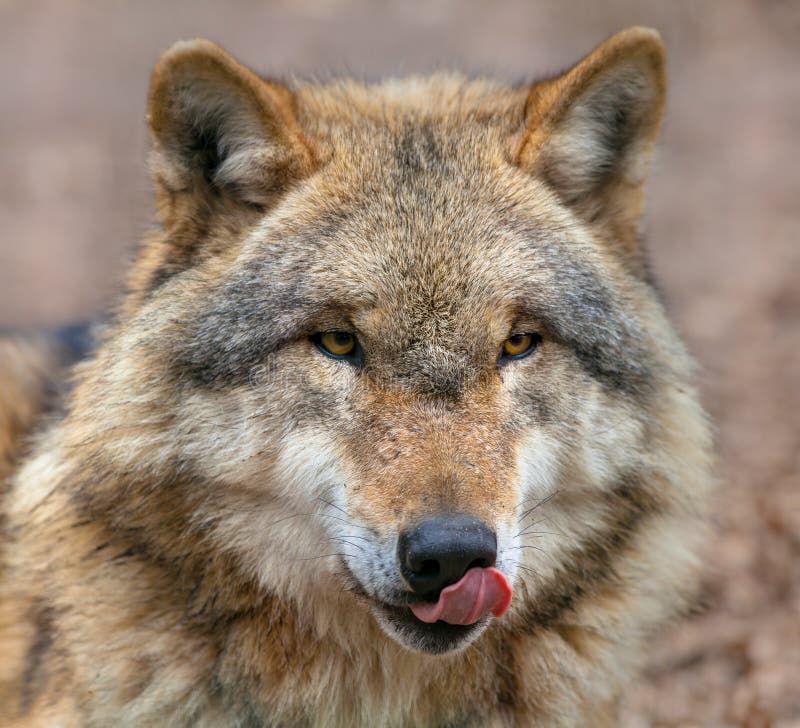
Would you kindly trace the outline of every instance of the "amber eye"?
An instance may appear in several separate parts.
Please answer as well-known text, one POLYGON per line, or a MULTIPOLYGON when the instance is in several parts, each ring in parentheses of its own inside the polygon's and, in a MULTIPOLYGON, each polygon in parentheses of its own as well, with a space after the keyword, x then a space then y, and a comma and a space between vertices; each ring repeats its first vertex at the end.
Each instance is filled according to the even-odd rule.
POLYGON ((332 358, 341 359, 351 359, 356 357, 358 350, 358 342, 354 335, 345 331, 329 331, 314 335, 312 339, 321 351, 332 358))
POLYGON ((501 358, 510 359, 519 359, 525 357, 535 349, 541 338, 538 334, 520 333, 512 336, 503 342, 501 358))

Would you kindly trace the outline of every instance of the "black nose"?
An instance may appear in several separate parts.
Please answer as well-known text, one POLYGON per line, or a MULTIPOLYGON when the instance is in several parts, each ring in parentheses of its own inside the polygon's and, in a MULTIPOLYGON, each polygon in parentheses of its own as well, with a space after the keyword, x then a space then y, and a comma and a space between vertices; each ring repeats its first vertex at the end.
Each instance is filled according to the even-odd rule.
POLYGON ((494 532, 481 520, 465 514, 448 514, 431 517, 400 533, 398 544, 398 555, 403 575, 414 592, 422 595, 432 593, 458 581, 473 566, 487 567, 494 566, 496 559, 496 538, 494 532))

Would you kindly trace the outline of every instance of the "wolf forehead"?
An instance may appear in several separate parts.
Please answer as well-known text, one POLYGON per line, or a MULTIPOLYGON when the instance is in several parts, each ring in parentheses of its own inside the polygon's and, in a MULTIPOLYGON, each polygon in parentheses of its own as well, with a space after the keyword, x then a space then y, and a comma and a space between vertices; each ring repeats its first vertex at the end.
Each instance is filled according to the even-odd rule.
POLYGON ((543 328, 552 339, 571 350, 588 373, 615 390, 638 391, 647 385, 649 372, 641 328, 623 305, 618 278, 609 273, 610 257, 591 243, 547 187, 509 162, 510 140, 521 122, 519 92, 457 77, 408 80, 393 90, 402 101, 392 101, 392 86, 375 88, 350 83, 297 89, 298 117, 317 144, 321 161, 315 174, 299 183, 248 232, 235 263, 203 290, 176 352, 174 369, 197 385, 218 388, 247 381, 256 367, 287 342, 327 328, 349 328, 358 316, 383 324, 382 337, 398 350, 415 353, 405 361, 424 370, 433 358, 452 368, 476 366, 477 357, 510 334, 510 327, 520 323, 543 328))
MULTIPOLYGON (((591 374, 606 386, 627 391, 643 387, 648 377, 644 333, 634 318, 623 310, 620 295, 593 264, 569 251, 569 242, 549 237, 533 223, 506 228, 488 216, 482 229, 464 230, 464 221, 440 233, 406 224, 400 240, 393 238, 391 219, 375 226, 367 236, 355 234, 357 215, 339 211, 291 236, 281 236, 276 245, 258 239, 247 254, 197 302, 175 363, 199 385, 218 387, 239 383, 285 343, 330 328, 351 328, 354 322, 367 320, 382 349, 389 344, 396 353, 413 349, 420 355, 442 349, 471 361, 512 333, 511 326, 538 329, 572 352, 591 374), (513 245, 516 235, 523 235, 524 244, 513 245)), ((367 216, 378 216, 377 209, 364 209, 367 216)))

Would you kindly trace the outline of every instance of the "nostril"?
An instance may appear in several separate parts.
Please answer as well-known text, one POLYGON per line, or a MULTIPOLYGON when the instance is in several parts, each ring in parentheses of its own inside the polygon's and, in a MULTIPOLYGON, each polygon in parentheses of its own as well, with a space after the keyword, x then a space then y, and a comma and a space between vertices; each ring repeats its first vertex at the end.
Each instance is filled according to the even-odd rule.
POLYGON ((424 577, 431 577, 438 576, 440 569, 439 561, 429 559, 422 562, 419 569, 415 570, 415 573, 424 577))

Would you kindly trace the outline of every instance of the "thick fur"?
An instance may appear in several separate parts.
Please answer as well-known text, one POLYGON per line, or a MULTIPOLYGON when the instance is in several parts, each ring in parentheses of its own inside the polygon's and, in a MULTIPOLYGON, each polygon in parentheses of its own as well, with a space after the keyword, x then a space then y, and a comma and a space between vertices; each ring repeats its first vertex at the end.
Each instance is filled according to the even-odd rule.
POLYGON ((28 373, 2 375, 4 416, 1 445, 10 475, 4 499, 3 580, 0 614, 0 701, 4 725, 381 726, 613 726, 615 702, 659 629, 688 605, 696 586, 709 488, 709 431, 692 385, 692 366, 650 283, 639 239, 642 186, 664 103, 663 49, 655 31, 634 28, 613 37, 562 76, 519 88, 447 74, 366 85, 347 80, 321 85, 264 81, 206 40, 177 44, 160 60, 152 79, 149 118, 162 231, 144 242, 128 280, 128 291, 93 354, 76 368, 62 414, 41 426, 18 462, 39 394, 28 373), (428 514, 453 511, 479 516, 498 533, 498 567, 513 581, 515 595, 507 615, 441 634, 414 622, 395 555, 398 532, 428 514), (325 357, 308 337, 333 328, 355 332, 364 350, 363 367, 325 357), (499 362, 502 342, 515 332, 537 332, 543 340, 530 357, 499 362))

